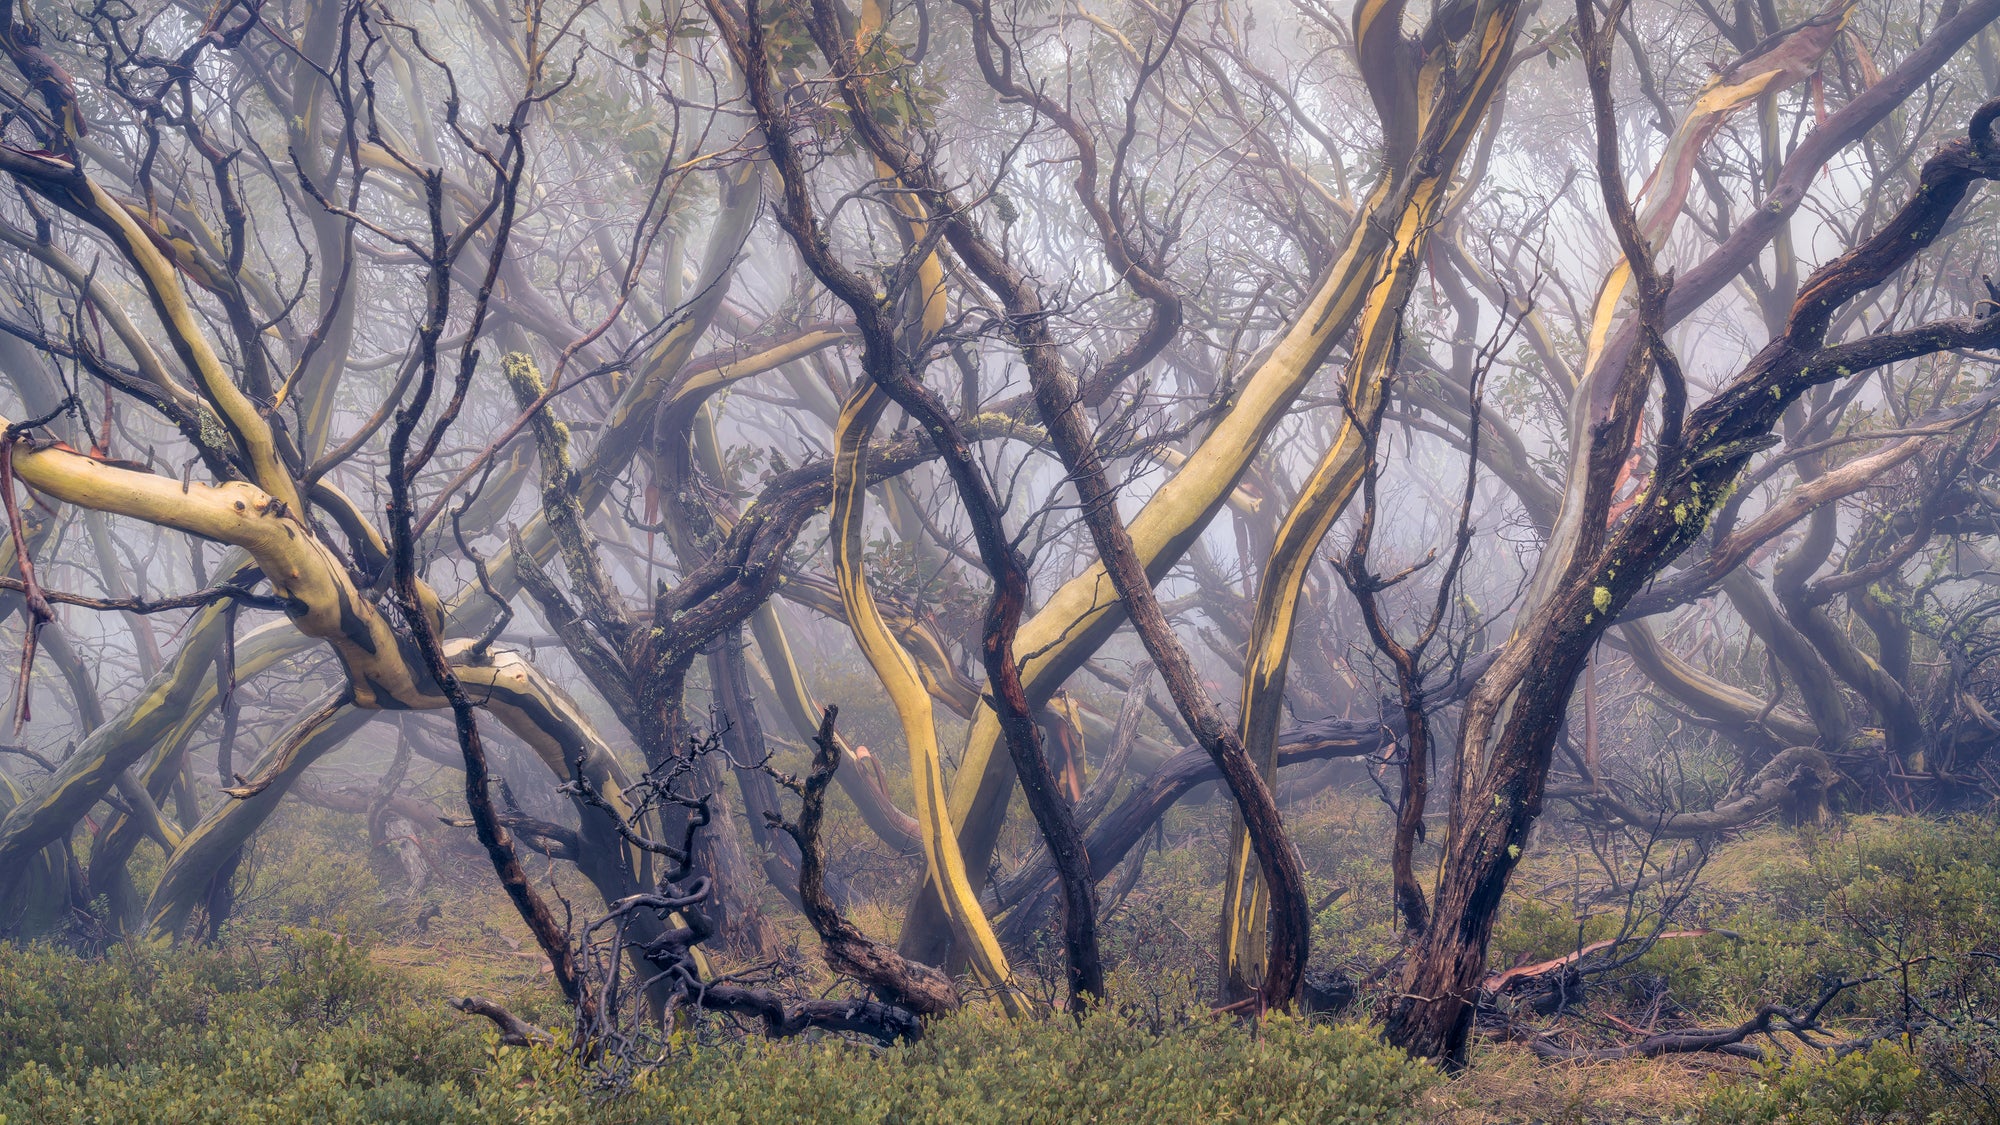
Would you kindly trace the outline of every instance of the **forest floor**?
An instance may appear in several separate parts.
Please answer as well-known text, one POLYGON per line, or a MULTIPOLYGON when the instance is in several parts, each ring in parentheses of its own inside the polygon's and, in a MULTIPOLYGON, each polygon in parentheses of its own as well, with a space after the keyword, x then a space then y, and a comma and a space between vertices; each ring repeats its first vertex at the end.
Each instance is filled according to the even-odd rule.
MULTIPOLYGON (((1539 1059, 1523 1046, 1483 1039, 1476 1043, 1467 1069, 1428 1090, 1421 1101, 1422 1116, 1441 1125, 1541 1125, 1643 1125, 1691 1120, 1716 1085, 1754 1080, 1755 1067, 1744 1060, 1709 1054, 1598 1063, 1554 1063, 1539 1059)), ((552 989, 545 962, 504 898, 497 893, 477 895, 467 911, 431 922, 431 934, 386 941, 369 949, 372 962, 404 975, 439 1002, 449 996, 478 993, 529 1005, 552 989)))
MULTIPOLYGON (((1691 1120, 1716 1085, 1754 1080, 1756 1068, 1745 1060, 1709 1054, 1598 1063, 1554 1063, 1539 1059, 1521 1045, 1482 1039, 1475 1044, 1467 1069, 1427 1090, 1420 1104, 1423 1117, 1443 1125, 1644 1125, 1691 1120)), ((430 934, 387 940, 369 948, 371 961, 401 975, 440 1004, 447 997, 476 993, 504 999, 518 1007, 530 1006, 552 989, 547 966, 503 895, 479 893, 465 903, 467 909, 430 922, 430 934)), ((808 934, 789 935, 806 942, 808 934)))
POLYGON ((1697 1116, 1716 1086, 1753 1080, 1755 1068, 1746 1061, 1711 1054, 1597 1063, 1554 1063, 1542 1060, 1520 1045, 1485 1042, 1475 1047, 1467 1069, 1426 1094, 1425 1109, 1431 1120, 1447 1125, 1505 1125, 1532 1123, 1558 1125, 1631 1125, 1687 1121, 1697 1116))
MULTIPOLYGON (((1803 830, 1768 826, 1718 850, 1666 918, 1629 903, 1578 905, 1579 848, 1559 837, 1540 840, 1492 943, 1496 969, 1563 955, 1588 941, 1668 924, 1706 935, 1661 942, 1636 962, 1593 984, 1576 1008, 1513 1020, 1513 1037, 1595 1049, 1633 1041, 1640 1030, 1727 1026, 1765 1002, 1800 1004, 1832 977, 1893 976, 1842 997, 1824 1019, 1828 1042, 1862 1036, 1914 1001, 1954 1026, 1843 1059, 1787 1045, 1781 1066, 1706 1053, 1588 1064, 1544 1062, 1520 1042, 1480 1035, 1464 1071, 1445 1079, 1379 1049, 1362 1023, 1318 1036, 1211 1028, 1199 982, 1210 979, 1220 813, 1200 807, 1179 812, 1134 892, 1107 905, 1105 938, 1119 1009, 1077 1030, 1065 1020, 1022 1031, 978 1014, 941 1028, 896 1078, 881 1114, 830 1115, 795 1107, 884 1088, 880 1055, 832 1045, 728 1055, 730 1074, 769 1095, 761 1120, 1070 1120, 1037 1080, 1019 1088, 1035 1107, 1002 1113, 1022 1060, 1043 1057, 1075 1079, 1164 1092, 1169 1104, 1235 1121, 1322 1120, 1382 1120, 1484 1123, 2000 1122, 1991 1014, 2000 1000, 2000 826, 1988 820, 1855 817, 1803 830), (828 1087, 790 1103, 775 1076, 828 1087), (1143 1012, 1176 1014, 1142 1034, 1143 1012), (1190 1073, 1234 1059, 1225 1074, 1190 1073)), ((162 954, 111 944, 102 963, 54 950, 0 955, 0 1021, 0 1122, 93 1120, 81 1106, 126 1107, 129 1120, 290 1119, 235 1059, 250 1043, 280 1059, 349 1058, 323 1097, 362 1108, 297 1120, 626 1120, 572 1089, 562 1095, 580 1116, 520 1111, 524 1091, 560 1101, 548 1078, 522 1077, 522 1052, 494 1047, 489 1027, 445 1007, 451 997, 480 993, 553 1028, 565 1018, 547 965, 476 851, 431 840, 431 885, 414 897, 400 889, 402 870, 346 815, 294 807, 252 849, 222 951, 162 954), (236 1117, 131 1108, 127 1078, 169 1099, 176 1074, 199 1090, 232 1089, 245 1099, 236 1117), (203 1040, 183 1045, 146 1031, 180 1006, 201 1014, 203 1040), (412 1068, 396 1059, 405 1050, 442 1057, 412 1068)), ((1322 907, 1315 936, 1315 965, 1359 977, 1397 941, 1382 866, 1367 847, 1380 812, 1367 801, 1330 796, 1293 816, 1322 907)), ((792 992, 829 986, 814 938, 773 892, 764 904, 776 938, 766 957, 792 992)), ((843 850, 864 903, 852 913, 870 931, 893 937, 896 893, 879 855, 843 850)), ((583 912, 586 888, 549 877, 538 859, 532 873, 583 912)), ((1169 1120, 1178 1112, 1092 1110, 1081 1120, 1169 1120)), ((1016 966, 1054 991, 1054 952, 1016 966)), ((288 1090, 303 1080, 296 1060, 271 1081, 288 1090)), ((633 1108, 631 1120, 680 1120, 633 1108)))

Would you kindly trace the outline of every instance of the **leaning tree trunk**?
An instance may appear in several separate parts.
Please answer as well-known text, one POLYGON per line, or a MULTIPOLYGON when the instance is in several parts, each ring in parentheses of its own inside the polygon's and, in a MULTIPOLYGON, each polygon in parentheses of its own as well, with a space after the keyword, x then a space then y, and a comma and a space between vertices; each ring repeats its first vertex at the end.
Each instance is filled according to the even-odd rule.
MULTIPOLYGON (((1652 578, 1699 538, 1753 456, 1773 443, 1772 430, 1787 407, 1815 385, 1863 376, 1878 367, 1946 350, 2000 344, 2000 317, 1965 316, 1827 344, 1831 316, 1849 301, 1879 286, 1934 242, 1975 185, 2000 174, 1992 126, 2000 114, 2000 98, 1973 114, 1968 138, 1951 141, 1926 161, 1913 196, 1872 236, 1812 274, 1780 333, 1712 398, 1662 430, 1655 472, 1634 502, 1613 521, 1607 514, 1647 396, 1652 359, 1671 371, 1675 362, 1659 341, 1661 300, 1641 298, 1647 341, 1607 375, 1604 388, 1579 388, 1583 438, 1572 455, 1572 492, 1578 494, 1577 534, 1552 542, 1535 582, 1537 594, 1467 706, 1460 742, 1459 775, 1432 924, 1414 945, 1386 1019, 1386 1036, 1413 1053, 1454 1062, 1464 1059, 1494 919, 1540 804, 1553 746, 1577 677, 1599 636, 1652 578)), ((1600 122, 1600 144, 1615 133, 1600 122)), ((1602 117, 1608 95, 1596 89, 1602 117)))

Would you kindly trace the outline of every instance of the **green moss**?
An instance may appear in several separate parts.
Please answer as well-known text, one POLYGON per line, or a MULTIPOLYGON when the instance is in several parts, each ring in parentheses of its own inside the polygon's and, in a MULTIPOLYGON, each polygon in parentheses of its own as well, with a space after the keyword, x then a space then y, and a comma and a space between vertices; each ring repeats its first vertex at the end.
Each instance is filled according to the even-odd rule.
POLYGON ((205 403, 197 404, 197 414, 201 439, 204 445, 212 450, 226 452, 231 448, 232 440, 217 413, 205 403))

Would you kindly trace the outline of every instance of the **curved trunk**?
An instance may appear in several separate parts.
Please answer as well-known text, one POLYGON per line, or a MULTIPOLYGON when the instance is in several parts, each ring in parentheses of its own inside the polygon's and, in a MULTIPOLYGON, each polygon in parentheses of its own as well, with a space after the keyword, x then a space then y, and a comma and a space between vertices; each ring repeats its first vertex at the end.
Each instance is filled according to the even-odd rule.
POLYGON ((1010 983, 1011 971, 986 918, 951 827, 930 694, 909 654, 890 632, 875 603, 861 565, 865 545, 863 521, 867 479, 866 454, 867 441, 889 398, 871 382, 844 406, 838 433, 832 518, 835 568, 846 613, 858 644, 896 709, 908 747, 928 877, 943 890, 945 908, 953 931, 977 974, 1013 1008, 1022 1003, 1010 983))
MULTIPOLYGON (((1440 90, 1435 103, 1407 106, 1414 165, 1395 186, 1394 205, 1380 220, 1394 231, 1361 312, 1345 382, 1345 409, 1338 432, 1286 516, 1260 576, 1242 693, 1241 739, 1270 787, 1276 784, 1278 730, 1285 714, 1285 687, 1301 590, 1323 539, 1356 492, 1375 450, 1374 439, 1397 367, 1404 312, 1423 269, 1430 238, 1451 198, 1452 178, 1504 82, 1515 41, 1517 2, 1482 4, 1464 41, 1433 52, 1417 87, 1440 90)), ((1226 1000, 1252 995, 1263 984, 1267 957, 1267 889, 1252 862, 1252 842, 1240 816, 1233 831, 1230 865, 1225 872, 1221 988, 1226 1000)))

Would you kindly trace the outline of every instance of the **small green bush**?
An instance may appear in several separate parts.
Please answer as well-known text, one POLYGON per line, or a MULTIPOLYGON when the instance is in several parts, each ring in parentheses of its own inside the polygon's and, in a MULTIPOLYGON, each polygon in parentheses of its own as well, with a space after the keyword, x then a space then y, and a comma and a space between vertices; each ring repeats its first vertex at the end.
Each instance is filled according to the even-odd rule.
POLYGON ((1975 1092, 1936 1080, 1920 1059, 1899 1046, 1884 1042, 1842 1057, 1804 1061, 1789 1065, 1776 1062, 1761 1067, 1756 1081, 1717 1085, 1697 1118, 1697 1125, 1943 1125, 1992 1119, 1990 1108, 1983 1114, 1975 1092))

